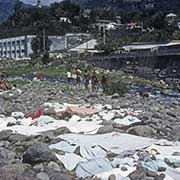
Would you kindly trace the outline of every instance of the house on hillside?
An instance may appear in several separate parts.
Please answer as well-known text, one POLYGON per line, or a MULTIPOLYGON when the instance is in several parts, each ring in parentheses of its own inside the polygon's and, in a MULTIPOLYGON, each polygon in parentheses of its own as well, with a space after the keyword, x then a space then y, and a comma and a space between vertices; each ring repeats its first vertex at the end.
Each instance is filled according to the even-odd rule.
POLYGON ((60 22, 67 23, 71 24, 72 23, 70 19, 66 17, 60 17, 60 22))
POLYGON ((173 13, 169 13, 171 14, 167 14, 165 19, 167 23, 169 26, 172 25, 176 25, 177 19, 177 15, 173 13))

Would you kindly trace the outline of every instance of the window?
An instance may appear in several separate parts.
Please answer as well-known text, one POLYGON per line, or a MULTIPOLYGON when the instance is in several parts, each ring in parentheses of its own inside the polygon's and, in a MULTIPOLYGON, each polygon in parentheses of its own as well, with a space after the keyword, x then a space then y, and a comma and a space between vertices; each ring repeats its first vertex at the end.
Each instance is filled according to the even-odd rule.
POLYGON ((21 44, 24 45, 25 45, 25 40, 23 40, 25 39, 21 40, 21 44))
POLYGON ((20 45, 20 41, 18 41, 16 43, 18 47, 20 45))

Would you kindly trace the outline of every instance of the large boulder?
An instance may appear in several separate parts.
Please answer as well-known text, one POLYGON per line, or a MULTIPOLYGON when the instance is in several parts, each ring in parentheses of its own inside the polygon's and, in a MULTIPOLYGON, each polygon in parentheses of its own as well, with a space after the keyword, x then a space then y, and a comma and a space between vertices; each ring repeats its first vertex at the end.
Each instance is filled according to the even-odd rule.
POLYGON ((140 126, 135 126, 128 129, 128 133, 134 135, 146 137, 150 137, 155 133, 154 129, 149 126, 138 125, 140 126))
POLYGON ((53 172, 55 173, 51 173, 49 176, 49 179, 52 180, 72 180, 76 178, 73 178, 69 175, 61 174, 63 173, 53 172))
POLYGON ((18 164, 11 164, 3 166, 1 169, 7 172, 8 172, 18 175, 25 175, 29 177, 35 177, 35 173, 32 169, 32 167, 28 164, 24 164, 20 163, 18 164))
POLYGON ((11 142, 19 142, 17 141, 21 142, 26 140, 28 138, 24 135, 20 134, 14 134, 12 135, 7 139, 11 142))
POLYGON ((4 140, 8 140, 8 139, 12 134, 13 133, 12 130, 3 130, 5 131, 1 131, 0 134, 0 141, 4 140))
POLYGON ((40 180, 40 179, 30 176, 28 176, 24 174, 21 175, 16 173, 17 172, 11 172, 10 170, 6 169, 0 169, 0 175, 1 173, 0 180, 40 180))
POLYGON ((2 147, 1 149, 0 147, 0 167, 1 167, 8 164, 9 163, 11 163, 15 161, 16 155, 15 153, 7 149, 2 147))
POLYGON ((97 134, 102 134, 109 133, 113 131, 113 125, 109 124, 111 125, 107 125, 100 127, 97 134))
POLYGON ((33 145, 29 148, 28 149, 23 156, 23 163, 34 164, 42 162, 48 162, 52 160, 55 160, 56 158, 52 151, 49 149, 48 145, 47 145, 43 143, 37 143, 33 145))
POLYGON ((178 126, 174 128, 173 129, 174 140, 179 141, 180 141, 180 126, 178 126))

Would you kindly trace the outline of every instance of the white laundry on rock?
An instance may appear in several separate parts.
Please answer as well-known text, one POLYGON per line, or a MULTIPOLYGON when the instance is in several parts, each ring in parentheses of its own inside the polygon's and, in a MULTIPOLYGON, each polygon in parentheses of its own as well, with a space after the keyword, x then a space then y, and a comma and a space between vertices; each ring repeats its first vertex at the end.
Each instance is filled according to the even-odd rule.
POLYGON ((74 134, 70 134, 60 135, 59 137, 64 140, 70 142, 71 144, 75 144, 81 146, 87 146, 91 147, 97 145, 98 145, 107 151, 109 151, 118 154, 122 153, 123 151, 140 149, 145 148, 151 145, 156 142, 158 141, 154 139, 141 137, 127 134, 113 132, 111 133, 104 134, 90 135, 74 134))
POLYGON ((55 149, 70 153, 73 153, 76 149, 78 146, 79 145, 73 145, 68 142, 64 141, 61 141, 61 142, 54 144, 52 144, 48 147, 51 149, 55 149))
POLYGON ((100 115, 102 119, 108 121, 112 120, 114 118, 115 114, 116 113, 103 111, 99 113, 99 117, 100 115))
POLYGON ((79 163, 82 162, 86 162, 87 160, 78 155, 77 155, 74 153, 65 153, 65 155, 62 155, 56 154, 56 156, 63 164, 66 169, 70 171, 74 170, 79 163))
POLYGON ((76 175, 78 178, 82 178, 91 177, 100 173, 109 171, 113 169, 110 162, 108 160, 100 158, 96 158, 98 159, 93 159, 86 162, 79 163, 76 169, 76 175))
POLYGON ((142 121, 137 118, 132 116, 127 116, 122 119, 118 118, 114 119, 114 121, 116 124, 120 124, 123 125, 128 126, 135 123, 141 122, 142 121))
POLYGON ((99 146, 90 146, 92 147, 86 146, 80 146, 80 152, 81 156, 89 160, 91 159, 100 158, 105 158, 107 153, 106 151, 99 146))
POLYGON ((117 180, 125 180, 125 179, 127 180, 128 175, 136 170, 136 167, 131 167, 126 165, 122 166, 124 167, 128 170, 124 171, 121 169, 121 166, 118 168, 113 169, 109 171, 101 173, 96 175, 95 177, 100 178, 102 180, 109 180, 109 178, 111 175, 115 175, 116 179, 117 180))
POLYGON ((12 111, 11 116, 16 118, 17 117, 18 118, 19 117, 23 118, 24 117, 24 113, 20 112, 13 112, 12 111))
POLYGON ((59 120, 57 120, 49 116, 42 116, 38 118, 33 120, 31 118, 15 119, 14 117, 2 118, 0 118, 0 131, 5 130, 11 130, 20 134, 27 135, 27 136, 32 135, 36 135, 42 132, 44 132, 50 130, 54 130, 58 128, 65 127, 66 127, 73 133, 95 134, 96 134, 99 129, 102 125, 99 124, 102 122, 94 120, 93 121, 89 121, 85 118, 83 119, 79 119, 79 117, 77 115, 74 119, 75 115, 72 120, 71 118, 69 121, 59 120), (7 124, 10 122, 16 124, 18 121, 18 125, 7 127, 7 124))

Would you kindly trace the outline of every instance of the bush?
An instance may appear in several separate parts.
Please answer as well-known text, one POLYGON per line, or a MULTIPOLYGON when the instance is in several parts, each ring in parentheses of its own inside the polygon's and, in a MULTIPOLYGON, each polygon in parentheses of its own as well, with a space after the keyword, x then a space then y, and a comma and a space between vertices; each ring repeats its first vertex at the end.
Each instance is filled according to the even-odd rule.
POLYGON ((109 85, 107 89, 106 88, 105 93, 108 95, 112 95, 116 93, 117 93, 121 96, 122 96, 126 93, 128 92, 127 83, 126 85, 125 81, 120 78, 114 79, 115 78, 111 79, 110 80, 109 85))
POLYGON ((45 64, 49 64, 47 63, 51 62, 51 60, 49 56, 49 53, 46 53, 46 55, 45 53, 41 59, 42 63, 45 64))

